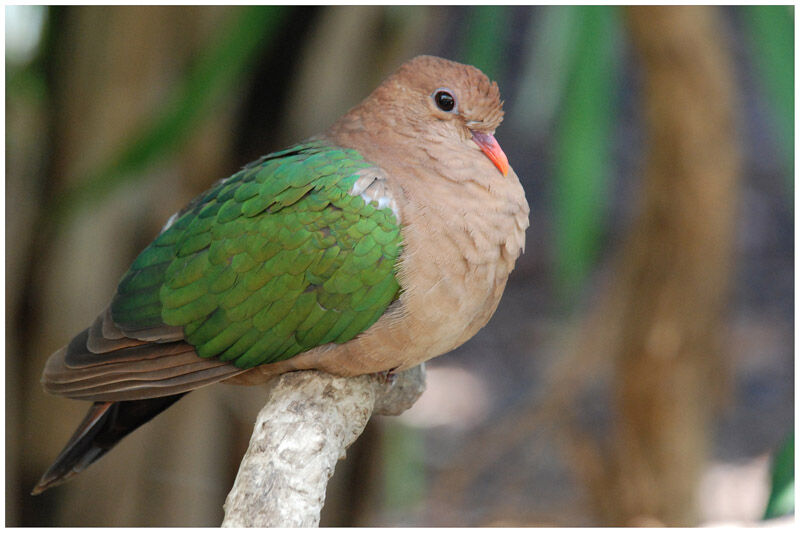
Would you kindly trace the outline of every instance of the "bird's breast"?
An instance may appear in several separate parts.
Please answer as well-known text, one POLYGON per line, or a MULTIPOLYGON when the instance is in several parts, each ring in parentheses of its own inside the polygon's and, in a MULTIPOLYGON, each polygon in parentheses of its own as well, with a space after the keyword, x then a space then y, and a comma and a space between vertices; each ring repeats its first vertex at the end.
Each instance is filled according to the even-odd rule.
POLYGON ((493 191, 471 184, 459 184, 457 192, 437 196, 440 201, 432 205, 426 202, 404 212, 403 236, 404 248, 399 271, 403 292, 401 301, 410 319, 422 332, 419 342, 425 344, 429 358, 451 350, 470 338, 486 324, 498 305, 508 277, 523 246, 525 229, 527 225, 527 203, 509 202, 504 191, 493 191))

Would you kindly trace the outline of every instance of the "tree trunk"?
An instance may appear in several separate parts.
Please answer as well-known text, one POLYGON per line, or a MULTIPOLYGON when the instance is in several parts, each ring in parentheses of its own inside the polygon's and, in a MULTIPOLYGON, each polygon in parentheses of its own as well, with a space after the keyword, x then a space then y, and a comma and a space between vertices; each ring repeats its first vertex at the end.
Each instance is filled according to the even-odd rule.
POLYGON ((726 369, 720 347, 731 262, 738 183, 739 159, 737 150, 732 72, 721 29, 720 10, 715 7, 632 7, 627 10, 630 32, 642 66, 646 148, 642 209, 624 246, 612 296, 616 332, 615 404, 619 414, 604 480, 593 496, 605 522, 615 525, 665 524, 671 526, 691 526, 699 520, 695 507, 696 486, 708 451, 711 413, 720 399, 726 369))

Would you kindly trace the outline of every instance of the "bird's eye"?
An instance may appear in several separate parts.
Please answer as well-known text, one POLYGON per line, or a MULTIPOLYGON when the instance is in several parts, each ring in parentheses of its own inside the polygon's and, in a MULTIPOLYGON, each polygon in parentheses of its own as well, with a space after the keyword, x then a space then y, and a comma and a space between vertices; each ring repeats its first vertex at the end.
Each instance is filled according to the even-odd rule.
POLYGON ((446 112, 450 112, 454 110, 456 106, 456 101, 454 96, 449 90, 445 89, 439 89, 435 91, 433 97, 435 102, 438 108, 446 112))

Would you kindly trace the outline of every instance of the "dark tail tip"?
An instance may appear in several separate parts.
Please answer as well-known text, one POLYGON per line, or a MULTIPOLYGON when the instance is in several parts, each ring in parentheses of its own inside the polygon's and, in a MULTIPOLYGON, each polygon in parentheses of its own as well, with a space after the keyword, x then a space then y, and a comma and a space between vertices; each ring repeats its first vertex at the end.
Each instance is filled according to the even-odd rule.
POLYGON ((104 428, 117 409, 116 404, 112 402, 95 402, 56 460, 45 473, 30 494, 36 495, 51 487, 64 482, 84 469, 92 462, 101 456, 104 451, 98 448, 94 443, 95 438, 104 428))
POLYGON ((95 402, 79 426, 55 461, 43 475, 31 492, 32 495, 37 495, 50 488, 65 482, 75 475, 81 472, 101 457, 132 431, 150 420, 182 397, 185 393, 175 395, 141 400, 113 402, 95 402))

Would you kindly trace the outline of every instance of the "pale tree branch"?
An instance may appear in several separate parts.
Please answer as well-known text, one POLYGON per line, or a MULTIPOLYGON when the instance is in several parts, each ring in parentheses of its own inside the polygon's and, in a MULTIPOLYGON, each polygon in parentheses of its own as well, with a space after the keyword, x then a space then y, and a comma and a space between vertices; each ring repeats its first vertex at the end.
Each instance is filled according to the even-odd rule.
POLYGON ((337 377, 323 372, 309 371, 286 373, 275 379, 266 404, 259 413, 248 449, 241 463, 234 485, 226 499, 223 527, 313 527, 318 525, 327 485, 338 460, 344 458, 346 448, 356 440, 373 414, 400 414, 411 406, 425 389, 424 367, 420 366, 398 374, 388 381, 374 374, 348 378, 337 377))

